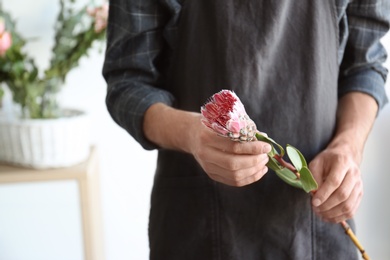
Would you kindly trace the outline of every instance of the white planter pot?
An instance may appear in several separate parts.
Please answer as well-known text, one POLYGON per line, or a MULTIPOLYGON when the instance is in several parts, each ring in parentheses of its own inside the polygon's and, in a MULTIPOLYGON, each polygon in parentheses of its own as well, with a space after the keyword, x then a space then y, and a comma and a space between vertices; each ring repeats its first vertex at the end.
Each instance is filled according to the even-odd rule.
POLYGON ((38 169, 67 167, 77 164, 87 159, 90 151, 89 126, 89 120, 86 114, 76 110, 64 110, 64 117, 56 119, 22 119, 0 118, 0 161, 3 162, 38 169))

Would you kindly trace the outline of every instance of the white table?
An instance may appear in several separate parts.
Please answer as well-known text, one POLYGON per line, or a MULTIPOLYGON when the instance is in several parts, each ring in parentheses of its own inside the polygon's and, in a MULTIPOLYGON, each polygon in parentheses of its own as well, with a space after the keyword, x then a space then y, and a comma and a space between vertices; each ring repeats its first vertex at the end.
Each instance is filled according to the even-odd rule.
MULTIPOLYGON (((68 254, 67 250, 79 251, 80 259, 89 260, 104 260, 102 226, 99 187, 98 156, 95 148, 92 148, 89 159, 83 163, 69 168, 38 170, 23 168, 7 165, 0 165, 0 220, 8 215, 8 226, 2 227, 7 221, 0 223, 0 252, 1 250, 1 238, 6 245, 13 236, 20 245, 11 245, 11 247, 20 248, 21 256, 23 250, 28 250, 29 241, 22 242, 28 238, 32 244, 31 235, 38 240, 44 237, 45 229, 55 234, 46 236, 47 242, 53 242, 54 247, 62 248, 55 259, 60 259, 61 254, 68 254), (54 217, 43 223, 39 223, 41 218, 35 215, 40 210, 44 213, 39 213, 43 218, 53 213, 54 217), (31 206, 28 210, 14 209, 18 206, 17 199, 24 208, 31 206), (23 217, 26 223, 18 223, 19 217, 23 217), (36 202, 40 205, 35 212, 33 206, 36 202), (25 212, 20 216, 15 216, 15 212, 25 212), (79 250, 77 250, 77 238, 79 242, 79 250), (36 221, 27 222, 35 217, 36 221), (33 226, 40 224, 45 227, 40 227, 33 226), (32 231, 28 234, 30 227, 32 231), (36 233, 42 230, 41 234, 36 233), (81 234, 77 237, 77 232, 81 234), (14 215, 10 215, 12 211, 14 215), (54 241, 58 238, 58 242, 54 241)), ((35 243, 34 251, 43 254, 44 250, 51 251, 50 245, 39 248, 42 244, 35 243)), ((36 259, 31 254, 27 260, 36 259)), ((16 259, 25 258, 20 256, 16 259)))

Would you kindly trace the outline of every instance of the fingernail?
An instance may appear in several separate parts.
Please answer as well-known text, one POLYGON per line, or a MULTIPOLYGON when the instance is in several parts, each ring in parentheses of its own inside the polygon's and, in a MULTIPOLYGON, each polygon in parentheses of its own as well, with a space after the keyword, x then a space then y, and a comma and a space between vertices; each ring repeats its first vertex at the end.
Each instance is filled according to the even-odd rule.
POLYGON ((313 206, 316 207, 320 206, 321 205, 321 201, 318 199, 314 199, 312 202, 313 206))
POLYGON ((264 152, 267 153, 268 153, 272 150, 271 145, 266 145, 264 149, 264 152))

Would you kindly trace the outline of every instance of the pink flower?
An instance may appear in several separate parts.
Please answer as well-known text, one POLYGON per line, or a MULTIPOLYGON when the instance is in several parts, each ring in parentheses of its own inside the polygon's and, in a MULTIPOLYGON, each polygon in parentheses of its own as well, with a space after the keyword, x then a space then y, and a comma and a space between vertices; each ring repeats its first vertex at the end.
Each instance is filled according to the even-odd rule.
POLYGON ((212 96, 208 102, 203 106, 201 107, 202 121, 203 124, 219 134, 230 138, 237 141, 249 141, 253 140, 256 132, 256 125, 249 117, 246 112, 244 106, 238 97, 234 92, 227 90, 222 90, 212 96))
POLYGON ((4 20, 0 19, 0 56, 3 56, 7 50, 11 47, 12 43, 12 38, 10 33, 6 31, 5 30, 5 25, 4 20))
POLYGON ((109 7, 108 8, 108 3, 104 3, 102 6, 93 8, 87 10, 87 13, 95 19, 94 29, 96 33, 99 33, 104 30, 107 26, 108 15, 108 11, 109 7))

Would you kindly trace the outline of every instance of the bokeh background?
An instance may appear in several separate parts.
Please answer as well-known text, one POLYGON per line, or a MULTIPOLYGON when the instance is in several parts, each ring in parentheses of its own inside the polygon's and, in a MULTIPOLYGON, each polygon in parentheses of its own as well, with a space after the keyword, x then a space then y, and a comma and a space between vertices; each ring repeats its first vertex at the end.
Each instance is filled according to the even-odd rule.
MULTIPOLYGON (((123 130, 112 121, 105 107, 106 86, 101 74, 105 46, 103 44, 99 53, 99 45, 86 57, 81 60, 80 66, 69 73, 64 90, 61 94, 61 103, 66 106, 77 108, 87 111, 91 118, 92 128, 91 135, 92 143, 97 147, 100 164, 101 191, 105 259, 111 260, 148 259, 148 244, 147 235, 150 193, 153 179, 157 151, 145 151, 123 130)), ((365 187, 365 195, 361 206, 356 217, 357 235, 373 259, 380 260, 390 259, 390 190, 388 186, 390 182, 389 158, 390 140, 390 105, 387 105, 378 118, 366 146, 362 169, 365 187)), ((45 68, 48 64, 54 34, 53 27, 59 7, 58 1, 48 0, 27 1, 23 0, 3 0, 3 8, 8 9, 17 20, 19 30, 26 37, 39 37, 36 41, 29 44, 27 48, 40 67, 45 68)), ((0 260, 24 260, 63 259, 75 260, 82 259, 82 252, 81 238, 73 237, 57 237, 63 246, 54 247, 58 252, 48 246, 47 251, 58 255, 54 258, 44 258, 45 254, 34 248, 34 240, 46 236, 39 231, 28 227, 19 227, 16 221, 13 226, 4 227, 0 225, 0 260), (8 249, 8 257, 12 250, 27 251, 29 258, 4 258, 8 249), (13 245, 7 244, 7 237, 19 242, 13 245)), ((53 190, 49 185, 34 184, 35 186, 0 185, 0 201, 12 205, 22 198, 15 195, 21 192, 32 192, 37 200, 48 198, 53 190)), ((75 187, 70 185, 61 200, 78 200, 72 195, 75 187)), ((383 39, 383 43, 390 51, 390 34, 383 39)), ((0 207, 0 224, 5 213, 0 207)), ((385 87, 390 97, 390 81, 385 87)), ((77 217, 77 213, 68 213, 69 217, 77 217)), ((56 225, 54 220, 49 219, 45 222, 53 221, 52 226, 56 225)), ((89 1, 79 0, 81 4, 89 1)))

